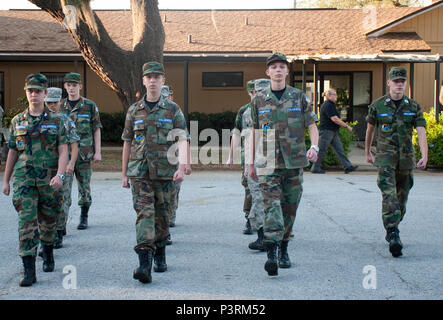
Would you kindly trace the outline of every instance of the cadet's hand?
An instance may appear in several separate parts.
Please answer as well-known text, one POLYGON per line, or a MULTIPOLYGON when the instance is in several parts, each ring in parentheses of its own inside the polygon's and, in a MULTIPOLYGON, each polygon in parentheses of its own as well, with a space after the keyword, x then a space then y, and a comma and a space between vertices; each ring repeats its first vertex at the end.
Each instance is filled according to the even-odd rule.
POLYGON ((192 173, 192 169, 190 164, 188 164, 185 166, 184 173, 186 175, 190 175, 192 173))
POLYGON ((352 132, 353 131, 353 127, 352 127, 348 125, 347 125, 346 129, 347 128, 349 132, 352 132))
POLYGON ((9 183, 3 183, 2 191, 4 195, 5 194, 7 196, 9 196, 10 192, 10 187, 9 183))
POLYGON ((318 156, 316 151, 314 151, 316 150, 312 148, 307 151, 307 157, 309 161, 315 163, 317 160, 317 156, 318 156))
POLYGON ((371 152, 368 153, 370 154, 366 154, 366 161, 371 164, 372 164, 373 166, 374 162, 373 156, 371 152))
POLYGON ((179 169, 180 170, 178 170, 174 173, 173 180, 175 182, 182 182, 184 179, 184 171, 179 169))
POLYGON ((95 153, 93 157, 93 161, 96 163, 100 162, 102 160, 101 153, 95 153))
POLYGON ((75 163, 72 163, 70 161, 67 165, 66 169, 66 173, 69 174, 73 174, 75 166, 75 163))
POLYGON ((417 164, 417 168, 423 170, 427 169, 426 168, 427 163, 427 159, 425 158, 421 158, 417 164))
POLYGON ((63 183, 62 179, 58 176, 56 176, 52 178, 50 182, 50 187, 54 189, 55 190, 59 189, 63 184, 63 183))
POLYGON ((255 166, 253 164, 249 164, 249 176, 255 181, 259 180, 258 179, 255 166))
POLYGON ((122 187, 125 188, 130 188, 130 184, 129 179, 126 175, 122 177, 122 187))

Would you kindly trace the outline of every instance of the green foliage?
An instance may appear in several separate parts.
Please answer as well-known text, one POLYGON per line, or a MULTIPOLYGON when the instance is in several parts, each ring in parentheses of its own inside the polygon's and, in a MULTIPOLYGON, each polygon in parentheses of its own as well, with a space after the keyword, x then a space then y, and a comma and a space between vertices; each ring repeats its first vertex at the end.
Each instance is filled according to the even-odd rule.
MULTIPOLYGON (((189 113, 189 121, 198 121, 198 131, 199 135, 202 130, 210 128, 216 130, 219 136, 219 143, 222 144, 222 130, 227 129, 231 130, 234 126, 234 124, 237 113, 232 111, 224 111, 226 112, 206 114, 199 112, 193 112, 189 113)), ((209 141, 199 141, 199 145, 205 145, 209 141)))
POLYGON ((8 128, 14 116, 23 111, 29 106, 29 104, 26 97, 20 97, 18 98, 17 99, 17 105, 12 107, 4 107, 5 111, 3 119, 3 127, 8 128))
MULTIPOLYGON (((346 128, 340 127, 338 134, 343 146, 344 152, 346 156, 348 156, 352 142, 357 138, 353 132, 349 132, 346 128)), ((323 161, 322 167, 327 167, 340 166, 341 164, 335 153, 331 147, 329 147, 326 155, 323 161)), ((310 148, 311 144, 308 129, 305 132, 305 138, 306 148, 310 148)), ((357 121, 348 123, 351 126, 355 126, 357 123, 357 121)))
MULTIPOLYGON (((427 139, 428 145, 428 161, 427 165, 432 167, 433 166, 439 167, 443 166, 443 111, 439 115, 439 123, 436 122, 435 118, 435 114, 434 109, 428 113, 424 113, 424 117, 427 123, 426 132, 427 139)), ((413 143, 415 150, 415 155, 417 160, 421 158, 421 154, 418 141, 418 137, 416 132, 414 129, 413 136, 413 143)))
POLYGON ((100 112, 100 119, 103 127, 102 130, 102 141, 110 143, 122 143, 121 137, 124 127, 126 112, 108 113, 104 113, 100 112))

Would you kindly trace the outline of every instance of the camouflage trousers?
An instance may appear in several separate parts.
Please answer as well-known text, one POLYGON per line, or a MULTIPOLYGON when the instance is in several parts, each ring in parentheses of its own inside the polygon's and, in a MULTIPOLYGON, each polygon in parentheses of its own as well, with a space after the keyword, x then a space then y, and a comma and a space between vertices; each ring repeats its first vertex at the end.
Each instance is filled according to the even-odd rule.
POLYGON ((249 178, 248 170, 246 170, 248 187, 250 191, 251 197, 251 203, 250 212, 248 218, 251 224, 251 228, 255 231, 263 227, 264 221, 264 208, 263 197, 259 186, 259 182, 254 180, 250 176, 249 178))
POLYGON ((62 190, 63 198, 62 213, 58 216, 57 223, 57 230, 62 230, 66 229, 67 222, 69 214, 69 210, 71 205, 71 195, 73 179, 73 174, 65 174, 65 181, 64 179, 62 190))
POLYGON ((245 193, 243 207, 243 211, 245 214, 245 218, 248 219, 249 215, 252 205, 252 197, 248 184, 247 178, 242 174, 241 183, 245 190, 245 193))
POLYGON ((175 224, 176 217, 176 213, 178 206, 179 198, 179 194, 182 182, 173 182, 173 186, 171 194, 171 198, 170 215, 170 223, 174 223, 175 224))
POLYGON ((382 194, 382 218, 385 229, 396 227, 402 220, 406 212, 406 205, 409 192, 412 187, 414 182, 413 177, 413 170, 401 170, 389 167, 380 167, 378 170, 378 175, 377 184, 382 194))
POLYGON ((142 178, 131 178, 131 187, 133 199, 133 207, 137 214, 136 225, 136 235, 137 245, 133 248, 137 252, 143 250, 154 250, 165 246, 169 235, 169 216, 171 209, 171 194, 174 188, 172 180, 150 180, 142 178))
POLYGON ((29 186, 23 185, 14 181, 13 205, 18 213, 19 252, 20 257, 29 256, 35 256, 39 243, 50 245, 54 243, 57 219, 61 213, 62 193, 52 188, 48 185, 40 186, 29 186))
POLYGON ((302 185, 303 181, 303 168, 299 169, 275 169, 272 175, 259 176, 259 186, 262 193, 264 208, 264 243, 279 243, 282 241, 289 241, 296 215, 296 213, 303 191, 302 185))
MULTIPOLYGON (((79 196, 78 205, 81 207, 90 207, 92 202, 90 183, 92 175, 92 167, 90 161, 85 161, 77 160, 74 171, 78 186, 78 192, 79 196)), ((68 199, 69 203, 71 202, 71 199, 68 199)))

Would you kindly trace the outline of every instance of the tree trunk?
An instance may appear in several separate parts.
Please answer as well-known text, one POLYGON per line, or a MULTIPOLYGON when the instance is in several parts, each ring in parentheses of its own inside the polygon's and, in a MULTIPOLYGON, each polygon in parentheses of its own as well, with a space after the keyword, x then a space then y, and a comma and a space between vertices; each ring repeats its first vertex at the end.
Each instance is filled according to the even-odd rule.
POLYGON ((165 36, 163 26, 159 12, 157 0, 131 0, 132 24, 132 51, 121 49, 110 37, 96 13, 92 11, 89 0, 28 0, 48 13, 64 26, 65 14, 68 5, 76 6, 76 22, 75 27, 68 30, 90 68, 117 94, 122 103, 124 110, 141 97, 143 91, 142 78, 142 65, 148 61, 156 61, 163 62, 163 49, 165 36))

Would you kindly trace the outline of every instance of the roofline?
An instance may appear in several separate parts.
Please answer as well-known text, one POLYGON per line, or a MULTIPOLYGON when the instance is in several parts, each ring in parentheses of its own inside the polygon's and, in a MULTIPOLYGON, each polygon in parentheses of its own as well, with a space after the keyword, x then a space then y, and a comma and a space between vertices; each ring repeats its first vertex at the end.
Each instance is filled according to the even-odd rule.
MULTIPOLYGON (((328 11, 337 10, 351 10, 349 9, 325 8, 272 8, 266 9, 262 8, 244 9, 191 9, 160 9, 159 7, 159 11, 311 11, 309 10, 317 11, 321 11, 330 10, 328 11)), ((23 9, 18 8, 14 9, 0 10, 1 11, 44 11, 41 9, 23 9)), ((131 11, 131 9, 93 9, 93 11, 131 11)))
POLYGON ((417 16, 427 12, 433 10, 438 7, 443 5, 443 0, 434 3, 428 6, 406 15, 396 20, 378 28, 367 33, 366 34, 367 37, 378 37, 385 34, 390 29, 417 16))
MULTIPOLYGON (((287 55, 288 61, 293 62, 307 61, 328 62, 339 62, 343 63, 350 62, 419 62, 426 63, 443 61, 443 56, 436 54, 437 55, 423 54, 425 51, 405 52, 392 52, 390 51, 382 54, 372 54, 358 55, 340 54, 330 55, 326 54, 310 55, 287 55)), ((164 62, 182 62, 186 61, 193 62, 264 62, 271 52, 260 52, 248 54, 242 53, 197 53, 199 52, 185 54, 179 53, 172 53, 164 52, 164 62)), ((84 62, 83 56, 79 53, 8 53, 0 52, 0 62, 54 62, 54 60, 61 62, 68 62, 79 61, 84 62)))

